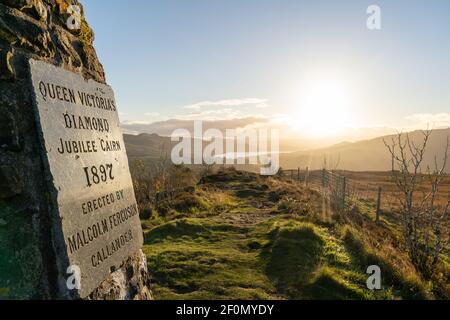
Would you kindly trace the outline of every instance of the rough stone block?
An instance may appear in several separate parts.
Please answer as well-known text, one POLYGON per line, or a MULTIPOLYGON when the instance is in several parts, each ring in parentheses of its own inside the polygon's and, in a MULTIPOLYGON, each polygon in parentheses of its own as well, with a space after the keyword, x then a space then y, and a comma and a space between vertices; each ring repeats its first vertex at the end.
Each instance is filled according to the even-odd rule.
POLYGON ((0 40, 5 41, 14 47, 26 49, 39 56, 49 58, 54 57, 55 53, 55 49, 49 33, 45 25, 23 14, 15 15, 11 9, 0 4, 0 40))
POLYGON ((22 193, 23 189, 23 183, 21 179, 21 175, 20 175, 18 170, 14 167, 9 165, 0 165, 0 199, 5 199, 13 197, 22 193))
POLYGON ((16 124, 16 120, 12 112, 5 108, 0 105, 0 114, 2 114, 2 117, 0 117, 0 150, 2 149, 14 151, 18 151, 20 148, 19 142, 18 129, 16 124))
POLYGON ((8 81, 14 79, 14 73, 11 61, 13 57, 13 53, 11 51, 4 49, 0 48, 0 81, 4 80, 8 81))

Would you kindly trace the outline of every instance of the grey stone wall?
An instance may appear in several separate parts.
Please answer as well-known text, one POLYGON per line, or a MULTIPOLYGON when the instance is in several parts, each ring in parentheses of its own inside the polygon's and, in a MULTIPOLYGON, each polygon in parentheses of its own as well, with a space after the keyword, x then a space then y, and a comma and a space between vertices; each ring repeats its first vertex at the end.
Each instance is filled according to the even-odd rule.
MULTIPOLYGON (((32 107, 32 98, 28 66, 28 59, 32 57, 83 75, 87 79, 93 79, 104 84, 105 75, 93 46, 94 34, 84 19, 80 30, 72 32, 65 26, 68 18, 67 9, 69 4, 80 4, 75 0, 0 0, 0 299, 64 299, 70 297, 58 286, 53 245, 50 197, 46 189, 46 182, 32 107)), ((123 264, 121 268, 112 273, 98 289, 90 295, 90 299, 151 299, 146 259, 142 252, 138 252, 123 264)))

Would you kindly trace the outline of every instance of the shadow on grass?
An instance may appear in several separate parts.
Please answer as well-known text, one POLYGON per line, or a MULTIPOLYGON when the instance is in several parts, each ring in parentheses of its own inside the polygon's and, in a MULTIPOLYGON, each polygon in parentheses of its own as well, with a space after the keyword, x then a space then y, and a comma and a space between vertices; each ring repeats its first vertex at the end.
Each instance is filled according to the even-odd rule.
POLYGON ((181 253, 181 252, 177 250, 167 251, 159 254, 157 259, 151 259, 149 262, 149 268, 152 272, 153 281, 157 283, 160 286, 167 287, 179 294, 184 294, 194 292, 198 290, 199 286, 196 279, 205 277, 212 272, 211 266, 216 263, 215 259, 206 259, 204 252, 198 251, 181 253))
POLYGON ((186 237, 193 240, 200 239, 200 238, 212 242, 220 241, 224 233, 229 234, 236 233, 240 234, 246 232, 247 228, 224 224, 210 224, 206 223, 200 219, 194 219, 186 218, 184 219, 177 220, 154 228, 145 234, 145 244, 149 245, 150 244, 162 241, 166 239, 174 240, 186 237))
POLYGON ((272 293, 276 291, 262 271, 256 255, 240 249, 248 240, 241 235, 248 231, 244 228, 223 224, 218 224, 197 219, 182 219, 152 229, 146 236, 146 244, 143 249, 147 256, 148 266, 153 278, 155 296, 160 299, 273 299, 272 293))
POLYGON ((237 197, 242 199, 254 197, 260 197, 264 195, 264 192, 258 190, 250 189, 241 189, 243 190, 238 190, 234 193, 237 197))
POLYGON ((279 293, 285 296, 289 299, 347 299, 358 300, 366 298, 362 290, 344 281, 340 273, 347 270, 339 269, 336 264, 333 268, 329 268, 326 256, 327 241, 332 241, 322 235, 321 231, 312 225, 308 224, 298 224, 300 225, 285 227, 279 227, 273 230, 269 234, 269 242, 264 248, 261 254, 261 258, 266 261, 266 274, 276 286, 279 293))
POLYGON ((362 294, 360 290, 356 290, 339 281, 335 274, 331 272, 326 268, 324 268, 305 289, 305 291, 311 299, 318 300, 360 300, 364 299, 364 295, 362 294))
MULTIPOLYGON (((320 279, 318 283, 311 284, 311 279, 315 278, 315 272, 319 267, 324 248, 325 242, 312 226, 307 225, 285 228, 276 228, 269 233, 270 243, 266 246, 261 255, 267 261, 266 270, 268 277, 276 284, 278 291, 291 299, 307 299, 314 298, 310 295, 320 291, 318 287, 326 285, 326 278, 320 279)), ((333 288, 339 288, 339 283, 333 283, 333 288)), ((320 296, 323 296, 323 292, 320 292, 320 296)))
POLYGON ((273 239, 272 245, 262 254, 267 256, 267 273, 278 285, 281 290, 287 290, 293 286, 305 284, 308 278, 318 265, 324 244, 321 238, 316 234, 312 228, 303 227, 292 229, 276 229, 272 231, 270 235, 273 239))
POLYGON ((343 239, 345 245, 351 257, 353 264, 365 268, 372 265, 376 265, 380 267, 382 274, 382 282, 384 287, 393 287, 397 294, 404 299, 412 300, 413 299, 422 300, 427 299, 427 294, 419 284, 406 278, 402 275, 400 270, 396 271, 391 265, 375 254, 368 251, 363 242, 349 230, 346 230, 343 239))

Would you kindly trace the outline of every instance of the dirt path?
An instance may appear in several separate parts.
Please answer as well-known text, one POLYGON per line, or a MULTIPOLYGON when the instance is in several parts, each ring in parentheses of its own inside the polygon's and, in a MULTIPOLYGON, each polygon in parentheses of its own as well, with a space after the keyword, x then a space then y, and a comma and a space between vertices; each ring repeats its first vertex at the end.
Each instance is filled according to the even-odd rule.
POLYGON ((257 209, 257 212, 245 213, 231 213, 229 212, 223 213, 210 220, 222 224, 224 223, 238 226, 247 227, 251 227, 276 216, 276 215, 272 210, 268 209, 257 209))

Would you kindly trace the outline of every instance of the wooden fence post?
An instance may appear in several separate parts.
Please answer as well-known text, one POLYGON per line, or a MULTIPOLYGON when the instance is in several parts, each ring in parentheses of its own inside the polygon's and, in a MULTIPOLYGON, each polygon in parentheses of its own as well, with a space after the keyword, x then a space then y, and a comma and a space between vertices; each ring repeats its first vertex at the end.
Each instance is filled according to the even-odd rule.
POLYGON ((342 199, 342 209, 345 209, 346 201, 346 195, 347 183, 345 175, 343 178, 343 182, 342 199))
POLYGON ((325 181, 325 177, 326 171, 324 168, 322 171, 322 187, 325 188, 326 183, 325 181))
POLYGON ((297 181, 299 184, 300 180, 300 169, 298 166, 297 173, 297 181))
POLYGON ((309 168, 307 165, 305 173, 305 188, 308 188, 309 184, 309 168))
POLYGON ((383 188, 379 187, 378 190, 377 206, 376 213, 376 223, 379 223, 380 221, 381 205, 381 199, 382 189, 383 188))

